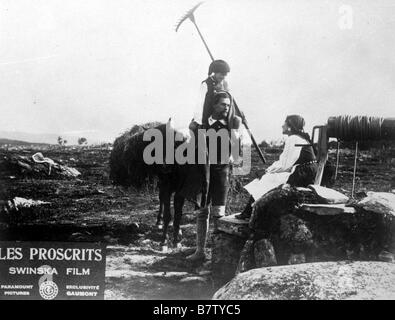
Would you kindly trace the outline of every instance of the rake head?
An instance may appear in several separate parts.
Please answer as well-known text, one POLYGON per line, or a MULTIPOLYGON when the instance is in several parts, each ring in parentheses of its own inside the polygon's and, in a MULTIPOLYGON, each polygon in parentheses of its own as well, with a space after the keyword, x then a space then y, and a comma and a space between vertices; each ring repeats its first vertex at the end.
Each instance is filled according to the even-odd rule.
POLYGON ((199 3, 195 5, 195 6, 185 13, 177 23, 175 29, 176 33, 177 32, 181 24, 188 18, 193 22, 194 22, 194 14, 193 16, 194 11, 205 1, 200 1, 199 3))

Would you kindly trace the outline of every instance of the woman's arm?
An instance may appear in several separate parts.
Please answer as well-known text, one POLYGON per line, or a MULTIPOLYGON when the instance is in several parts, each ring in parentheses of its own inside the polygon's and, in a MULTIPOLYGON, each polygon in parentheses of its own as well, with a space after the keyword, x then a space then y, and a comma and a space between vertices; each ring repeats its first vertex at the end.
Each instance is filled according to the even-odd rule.
POLYGON ((295 163, 298 159, 301 151, 301 147, 296 147, 295 145, 298 141, 298 137, 295 135, 290 136, 286 139, 284 149, 280 156, 279 160, 273 163, 266 171, 268 173, 274 173, 285 172, 290 171, 295 163))

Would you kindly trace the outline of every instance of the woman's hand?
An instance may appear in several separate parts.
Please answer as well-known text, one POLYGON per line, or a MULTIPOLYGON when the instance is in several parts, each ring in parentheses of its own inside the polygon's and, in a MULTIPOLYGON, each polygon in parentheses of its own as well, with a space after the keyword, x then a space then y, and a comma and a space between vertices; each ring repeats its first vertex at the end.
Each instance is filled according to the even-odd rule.
POLYGON ((291 189, 291 185, 287 183, 285 183, 284 185, 283 183, 282 189, 285 190, 290 190, 291 189))
POLYGON ((242 123, 242 119, 238 116, 235 116, 233 120, 233 128, 237 130, 240 129, 242 123))

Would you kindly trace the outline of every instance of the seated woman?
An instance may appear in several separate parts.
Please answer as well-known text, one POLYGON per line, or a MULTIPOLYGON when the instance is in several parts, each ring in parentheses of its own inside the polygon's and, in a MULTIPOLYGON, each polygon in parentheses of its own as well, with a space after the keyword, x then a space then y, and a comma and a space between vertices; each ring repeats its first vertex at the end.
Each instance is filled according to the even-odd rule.
POLYGON ((253 203, 271 190, 280 186, 286 188, 290 186, 297 187, 306 187, 314 182, 317 171, 317 164, 315 154, 310 137, 304 130, 305 121, 300 115, 288 115, 282 127, 283 133, 288 136, 286 139, 284 149, 278 161, 274 162, 266 171, 260 180, 255 180, 245 186, 246 190, 252 195, 246 207, 241 214, 235 216, 240 219, 249 219, 251 215, 253 203))

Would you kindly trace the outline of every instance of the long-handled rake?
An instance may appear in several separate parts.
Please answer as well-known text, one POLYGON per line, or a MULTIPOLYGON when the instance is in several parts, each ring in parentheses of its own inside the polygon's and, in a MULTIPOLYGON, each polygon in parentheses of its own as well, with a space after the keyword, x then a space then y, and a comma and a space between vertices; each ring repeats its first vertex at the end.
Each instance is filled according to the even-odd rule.
MULTIPOLYGON (((212 61, 214 61, 214 58, 202 34, 199 29, 194 16, 194 11, 205 1, 201 1, 183 15, 179 21, 177 23, 175 30, 177 32, 180 26, 183 22, 189 18, 193 24, 194 24, 203 43, 212 61)), ((251 139, 251 140, 259 155, 259 156, 263 163, 267 163, 265 158, 250 129, 249 128, 247 121, 244 114, 239 108, 235 100, 233 99, 234 104, 236 112, 241 116, 242 120, 243 123, 251 139)))

